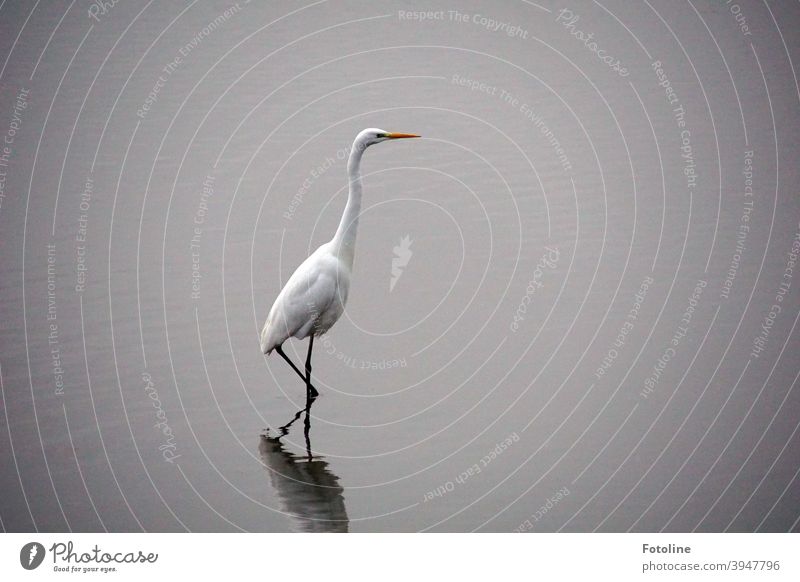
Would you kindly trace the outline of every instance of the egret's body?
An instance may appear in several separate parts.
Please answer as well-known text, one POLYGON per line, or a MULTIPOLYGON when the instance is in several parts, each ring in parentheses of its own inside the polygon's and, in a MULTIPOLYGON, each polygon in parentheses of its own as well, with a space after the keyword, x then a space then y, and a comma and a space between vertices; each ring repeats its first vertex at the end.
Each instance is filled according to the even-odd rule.
POLYGON ((360 166, 364 150, 371 145, 390 139, 419 137, 411 134, 390 133, 379 129, 370 128, 360 132, 354 141, 348 161, 349 196, 338 228, 332 240, 322 245, 297 268, 277 297, 269 313, 261 334, 261 349, 266 355, 276 350, 299 375, 304 376, 282 351, 281 346, 289 338, 303 339, 310 338, 305 379, 309 392, 317 394, 310 382, 310 363, 313 338, 327 332, 343 314, 348 296, 355 251, 355 246, 362 193, 360 166))
POLYGON ((344 310, 349 288, 350 269, 329 249, 329 242, 320 247, 301 264, 290 278, 278 296, 269 314, 261 335, 261 347, 263 352, 267 354, 291 337, 303 340, 311 335, 322 335, 339 319, 344 310))

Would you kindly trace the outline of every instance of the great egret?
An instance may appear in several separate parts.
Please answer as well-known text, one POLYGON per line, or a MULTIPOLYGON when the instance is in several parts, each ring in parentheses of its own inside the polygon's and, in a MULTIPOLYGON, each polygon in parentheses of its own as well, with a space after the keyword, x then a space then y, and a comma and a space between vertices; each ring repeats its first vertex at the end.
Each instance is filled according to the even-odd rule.
POLYGON ((362 156, 367 147, 388 140, 421 137, 413 134, 393 133, 374 128, 369 128, 360 132, 355 139, 348 159, 347 170, 349 182, 349 196, 338 228, 332 240, 322 245, 297 268, 279 294, 269 313, 261 334, 260 343, 263 352, 268 355, 274 349, 305 382, 308 396, 315 397, 318 393, 311 383, 311 359, 314 336, 322 335, 330 329, 343 313, 347 300, 353 263, 358 222, 360 212, 362 192, 360 168, 362 156), (291 337, 301 339, 310 338, 305 366, 305 376, 283 351, 282 344, 291 337))

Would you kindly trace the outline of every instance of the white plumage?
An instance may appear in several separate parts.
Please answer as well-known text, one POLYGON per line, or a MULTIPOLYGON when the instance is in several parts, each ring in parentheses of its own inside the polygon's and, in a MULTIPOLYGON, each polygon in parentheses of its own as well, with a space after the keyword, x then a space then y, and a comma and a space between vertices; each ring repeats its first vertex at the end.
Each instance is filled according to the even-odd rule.
POLYGON ((290 336, 300 340, 310 337, 305 380, 309 389, 316 393, 310 385, 310 362, 313 337, 327 332, 342 315, 347 301, 353 264, 358 221, 360 212, 362 191, 360 168, 361 159, 365 149, 371 145, 392 139, 419 137, 413 134, 391 133, 373 127, 360 132, 354 141, 348 160, 349 196, 343 215, 335 235, 331 241, 322 245, 297 268, 277 297, 269 313, 261 333, 261 349, 267 355, 276 349, 299 375, 304 377, 281 350, 281 346, 290 336))
POLYGON ((347 301, 352 263, 342 259, 331 242, 321 246, 297 268, 279 294, 269 313, 261 334, 261 350, 268 355, 275 348, 291 337, 303 340, 311 334, 318 336, 328 331, 342 314, 347 301))

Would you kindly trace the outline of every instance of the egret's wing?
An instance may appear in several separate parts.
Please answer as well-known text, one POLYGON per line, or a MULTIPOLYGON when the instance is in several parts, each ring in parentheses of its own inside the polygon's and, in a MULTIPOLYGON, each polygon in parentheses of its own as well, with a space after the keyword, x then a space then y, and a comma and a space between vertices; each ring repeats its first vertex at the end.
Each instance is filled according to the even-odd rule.
POLYGON ((318 252, 313 254, 300 265, 290 278, 273 305, 262 332, 261 343, 262 351, 267 353, 290 337, 304 338, 310 333, 317 318, 328 310, 335 298, 336 288, 337 266, 333 257, 318 252))
POLYGON ((327 272, 317 272, 303 283, 298 286, 295 292, 287 297, 288 301, 284 308, 288 319, 292 321, 291 327, 292 331, 291 336, 302 339, 308 336, 311 332, 314 324, 321 315, 327 312, 335 298, 336 290, 336 277, 327 272))

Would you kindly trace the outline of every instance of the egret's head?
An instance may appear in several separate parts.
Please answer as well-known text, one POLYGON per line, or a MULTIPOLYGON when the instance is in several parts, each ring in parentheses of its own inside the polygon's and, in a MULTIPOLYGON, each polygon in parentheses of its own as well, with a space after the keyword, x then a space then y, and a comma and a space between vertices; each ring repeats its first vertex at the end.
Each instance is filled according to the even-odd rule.
POLYGON ((420 137, 419 135, 403 133, 395 133, 376 128, 368 128, 359 133, 354 143, 354 147, 364 149, 374 144, 389 140, 408 138, 416 138, 420 137))

